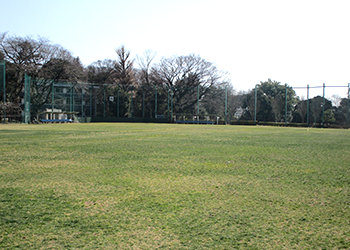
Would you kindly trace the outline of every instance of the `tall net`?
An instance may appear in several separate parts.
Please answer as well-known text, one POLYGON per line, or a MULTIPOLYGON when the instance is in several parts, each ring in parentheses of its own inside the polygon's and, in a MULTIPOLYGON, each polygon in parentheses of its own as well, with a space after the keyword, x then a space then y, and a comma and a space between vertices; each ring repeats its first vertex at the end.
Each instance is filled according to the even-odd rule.
POLYGON ((227 108, 226 88, 207 88, 200 86, 195 86, 193 87, 174 87, 170 89, 171 97, 171 110, 173 121, 180 123, 212 122, 215 123, 219 119, 223 121, 227 121, 228 117, 227 108))
POLYGON ((158 122, 176 121, 180 119, 198 121, 217 121, 217 119, 226 120, 227 112, 227 100, 225 100, 225 88, 205 88, 200 86, 192 87, 174 87, 147 85, 123 85, 80 83, 58 82, 40 79, 32 79, 26 75, 25 86, 25 103, 24 122, 29 123, 31 118, 35 118, 39 120, 59 120, 70 119, 82 122, 97 121, 136 121, 145 122, 149 121, 158 122))

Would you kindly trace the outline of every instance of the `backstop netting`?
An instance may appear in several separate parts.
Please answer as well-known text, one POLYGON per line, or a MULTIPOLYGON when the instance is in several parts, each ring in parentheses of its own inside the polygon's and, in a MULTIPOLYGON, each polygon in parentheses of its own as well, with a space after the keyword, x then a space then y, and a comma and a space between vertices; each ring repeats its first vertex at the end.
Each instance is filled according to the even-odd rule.
POLYGON ((41 79, 34 79, 26 76, 25 83, 25 95, 24 122, 27 123, 37 120, 65 120, 70 119, 81 122, 100 121, 132 121, 173 122, 181 120, 188 121, 213 121, 217 122, 219 118, 225 121, 225 88, 205 88, 201 86, 189 87, 169 87, 165 85, 160 86, 134 85, 122 85, 81 83, 59 82, 41 79))

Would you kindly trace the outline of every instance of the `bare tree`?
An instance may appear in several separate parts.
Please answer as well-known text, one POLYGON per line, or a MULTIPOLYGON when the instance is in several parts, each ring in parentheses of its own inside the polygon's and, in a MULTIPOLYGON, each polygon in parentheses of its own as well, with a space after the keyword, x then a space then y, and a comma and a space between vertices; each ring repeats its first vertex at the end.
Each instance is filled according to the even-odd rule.
POLYGON ((226 77, 225 73, 221 72, 211 63, 194 54, 191 54, 187 56, 173 56, 169 58, 162 58, 160 62, 156 67, 156 71, 157 81, 167 86, 171 92, 175 104, 174 111, 179 113, 190 112, 194 112, 195 105, 198 100, 198 95, 200 100, 205 96, 212 87, 217 86, 215 87, 223 86, 229 83, 226 77))
POLYGON ((40 72, 43 66, 48 64, 51 60, 59 58, 63 60, 68 60, 72 62, 74 59, 69 52, 59 45, 54 45, 47 39, 39 37, 35 39, 28 37, 7 36, 7 32, 0 34, 0 50, 7 62, 9 76, 7 80, 7 89, 9 101, 19 101, 18 99, 19 95, 23 88, 24 84, 24 75, 25 73, 33 77, 40 77, 40 72))
POLYGON ((151 83, 150 76, 151 66, 156 54, 154 51, 150 50, 146 50, 143 54, 143 57, 139 56, 137 56, 137 60, 139 67, 138 78, 141 84, 144 85, 150 85, 151 83))
POLYGON ((340 106, 342 98, 340 95, 335 94, 333 95, 329 98, 331 101, 333 106, 338 107, 340 106))

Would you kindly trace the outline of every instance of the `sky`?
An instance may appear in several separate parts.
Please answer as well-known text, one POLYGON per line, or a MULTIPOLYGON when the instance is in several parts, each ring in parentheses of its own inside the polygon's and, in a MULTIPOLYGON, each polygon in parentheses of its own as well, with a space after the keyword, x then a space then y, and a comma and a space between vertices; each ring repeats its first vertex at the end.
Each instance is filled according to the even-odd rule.
MULTIPOLYGON (((193 52, 207 61, 214 63, 219 70, 227 72, 234 88, 238 91, 248 91, 261 81, 274 80, 294 87, 298 95, 306 97, 307 93, 306 86, 321 86, 325 83, 326 98, 335 94, 346 97, 350 80, 350 35, 349 31, 350 17, 350 1, 346 0, 195 0, 41 0, 0 0, 0 33, 9 31, 8 35, 40 37, 48 38, 52 43, 61 45, 72 53, 75 57, 79 56, 82 62, 86 66, 97 60, 116 59, 115 49, 123 45, 131 52, 131 56, 141 55, 147 50, 153 50, 157 55, 154 61, 174 55, 187 55, 193 52), (337 88, 329 86, 346 86, 337 88), (300 90, 295 87, 305 87, 300 90)), ((323 94, 323 88, 311 88, 309 97, 323 94)))

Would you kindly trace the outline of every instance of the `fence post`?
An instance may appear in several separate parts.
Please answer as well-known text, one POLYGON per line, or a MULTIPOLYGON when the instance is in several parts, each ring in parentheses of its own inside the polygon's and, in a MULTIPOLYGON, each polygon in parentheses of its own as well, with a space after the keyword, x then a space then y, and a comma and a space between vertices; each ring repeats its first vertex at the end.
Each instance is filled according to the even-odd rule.
POLYGON ((90 117, 92 117, 92 91, 93 85, 91 85, 90 88, 90 117))
POLYGON ((309 127, 309 85, 307 85, 307 127, 309 127))
MULTIPOLYGON (((52 81, 52 104, 51 102, 52 114, 54 111, 54 81, 52 81)), ((50 118, 53 119, 53 117, 50 118)))
POLYGON ((4 59, 1 64, 2 64, 3 68, 2 70, 3 72, 3 80, 2 78, 3 84, 3 115, 4 125, 6 122, 6 111, 5 107, 6 99, 6 62, 4 59))
POLYGON ((169 108, 170 94, 170 90, 168 86, 166 86, 167 88, 168 96, 167 105, 167 109, 168 113, 167 111, 167 118, 169 122, 170 118, 169 120, 169 114, 170 108, 169 108))
POLYGON ((287 82, 285 85, 285 90, 286 88, 285 93, 285 127, 287 124, 287 82))
POLYGON ((103 118, 105 118, 105 86, 103 83, 103 118))
POLYGON ((254 113, 254 125, 256 125, 256 121, 257 111, 257 84, 255 87, 255 102, 254 106, 255 104, 254 113))
POLYGON ((350 92, 350 83, 348 83, 348 100, 347 115, 347 129, 349 129, 349 119, 350 111, 349 113, 350 107, 350 98, 349 100, 350 92))
POLYGON ((117 96, 117 118, 119 118, 119 87, 118 85, 117 96))
POLYGON ((227 124, 227 84, 225 87, 225 124, 227 124))
POLYGON ((24 123, 26 124, 30 123, 30 87, 31 79, 26 73, 25 76, 25 104, 24 119, 24 123))
POLYGON ((72 110, 74 113, 75 107, 74 109, 75 103, 75 95, 74 90, 74 86, 72 83, 72 110))
POLYGON ((142 86, 143 93, 143 97, 142 112, 142 118, 144 118, 145 112, 145 93, 144 86, 142 86))
POLYGON ((83 100, 84 90, 82 86, 81 88, 81 96, 82 94, 81 99, 81 117, 84 117, 83 106, 83 100))
POLYGON ((323 95, 322 110, 322 127, 324 127, 324 113, 325 99, 325 83, 323 83, 323 95))
POLYGON ((174 95, 173 91, 173 87, 171 87, 171 94, 170 92, 171 96, 171 115, 170 120, 172 123, 173 115, 173 95, 174 95))
POLYGON ((155 90, 155 118, 157 118, 157 90, 156 86, 154 86, 155 90))
POLYGON ((130 110, 131 118, 133 118, 133 85, 131 88, 131 105, 130 110))
MULTIPOLYGON (((70 108, 70 114, 72 111, 72 97, 73 99, 72 94, 73 88, 72 87, 72 83, 70 83, 70 100, 69 104, 70 108)), ((72 113, 71 116, 72 118, 72 113)))
POLYGON ((197 121, 199 121, 199 85, 197 85, 197 121))

